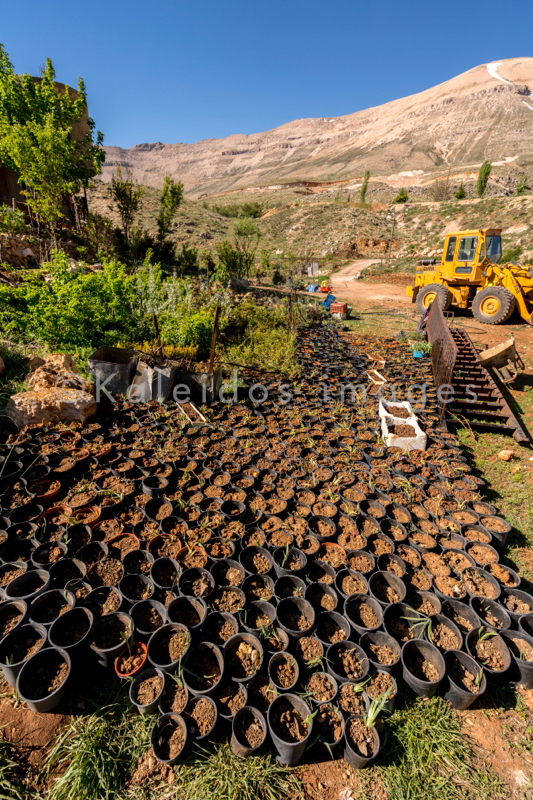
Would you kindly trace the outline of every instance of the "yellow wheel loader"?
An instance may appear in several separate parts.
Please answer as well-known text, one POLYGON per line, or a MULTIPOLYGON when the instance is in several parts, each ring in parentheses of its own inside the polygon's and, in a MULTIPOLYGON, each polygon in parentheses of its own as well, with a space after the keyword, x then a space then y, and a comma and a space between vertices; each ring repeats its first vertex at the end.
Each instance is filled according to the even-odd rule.
POLYGON ((407 288, 407 293, 417 305, 420 312, 424 313, 433 301, 438 300, 444 312, 452 306, 465 309, 471 306, 474 317, 480 322, 490 324, 500 324, 506 321, 516 309, 527 323, 533 324, 533 265, 520 266, 513 263, 499 264, 502 254, 501 229, 489 229, 460 231, 446 235, 440 266, 429 260, 422 261, 417 268, 415 285, 407 288))

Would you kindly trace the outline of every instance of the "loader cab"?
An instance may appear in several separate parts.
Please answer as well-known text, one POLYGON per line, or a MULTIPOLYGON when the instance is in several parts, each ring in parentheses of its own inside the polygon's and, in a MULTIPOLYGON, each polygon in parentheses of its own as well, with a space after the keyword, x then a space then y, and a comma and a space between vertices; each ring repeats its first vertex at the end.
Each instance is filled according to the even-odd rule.
POLYGON ((441 263, 441 271, 442 277, 446 282, 458 284, 481 284, 483 267, 489 262, 497 263, 501 257, 501 229, 485 229, 474 231, 464 231, 446 234, 441 263))

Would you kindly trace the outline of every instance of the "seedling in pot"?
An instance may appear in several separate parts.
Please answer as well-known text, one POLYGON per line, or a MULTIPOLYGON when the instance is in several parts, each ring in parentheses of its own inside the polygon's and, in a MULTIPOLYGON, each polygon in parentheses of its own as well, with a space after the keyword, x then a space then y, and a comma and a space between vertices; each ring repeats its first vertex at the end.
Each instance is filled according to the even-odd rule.
POLYGON ((474 677, 474 685, 475 685, 477 689, 479 689, 481 682, 483 678, 483 671, 481 668, 476 674, 474 677))
POLYGON ((498 635, 496 632, 482 626, 481 626, 478 632, 478 641, 481 642, 498 635))
POLYGON ((362 713, 363 722, 366 728, 373 728, 376 724, 377 720, 387 701, 387 697, 390 692, 387 690, 376 698, 371 699, 370 705, 368 711, 363 709, 362 713))
POLYGON ((428 634, 428 637, 432 637, 432 625, 431 618, 425 615, 414 612, 415 616, 405 616, 400 618, 409 622, 409 627, 416 630, 418 634, 417 638, 421 639, 426 630, 428 634))

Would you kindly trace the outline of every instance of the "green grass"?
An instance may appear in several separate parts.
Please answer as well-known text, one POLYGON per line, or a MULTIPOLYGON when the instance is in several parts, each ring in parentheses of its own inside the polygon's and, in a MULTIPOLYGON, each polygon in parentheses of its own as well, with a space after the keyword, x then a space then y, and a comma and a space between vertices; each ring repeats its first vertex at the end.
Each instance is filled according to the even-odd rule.
POLYGON ((302 796, 300 782, 290 770, 281 766, 270 754, 244 759, 240 759, 232 754, 228 743, 223 743, 204 751, 200 751, 187 762, 175 768, 173 785, 174 796, 181 800, 300 800, 302 796))
POLYGON ((436 697, 430 700, 415 698, 409 692, 404 701, 386 721, 386 731, 382 738, 380 756, 376 765, 371 769, 360 773, 363 784, 361 797, 365 796, 364 787, 378 777, 387 791, 388 800, 468 800, 496 800, 503 797, 501 785, 495 775, 483 769, 476 759, 461 728, 459 719, 450 707, 442 698, 436 697))
POLYGON ((112 679, 102 687, 94 683, 87 687, 87 696, 82 691, 79 695, 92 710, 90 715, 71 718, 71 722, 62 732, 53 746, 44 764, 44 775, 48 781, 53 778, 47 800, 108 800, 123 797, 126 781, 132 773, 141 755, 149 746, 149 736, 157 715, 141 716, 131 704, 128 696, 129 682, 118 684, 112 679))
POLYGON ((25 800, 26 794, 19 779, 18 774, 19 770, 17 762, 13 759, 13 755, 17 752, 15 746, 2 738, 0 741, 0 800, 25 800))

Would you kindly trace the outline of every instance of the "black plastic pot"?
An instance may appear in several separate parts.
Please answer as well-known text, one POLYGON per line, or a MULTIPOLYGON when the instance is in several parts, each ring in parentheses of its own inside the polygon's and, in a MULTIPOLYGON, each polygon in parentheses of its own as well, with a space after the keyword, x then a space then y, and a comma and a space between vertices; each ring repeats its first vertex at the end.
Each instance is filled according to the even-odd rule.
POLYGON ((232 734, 230 742, 231 751, 237 756, 242 758, 246 758, 257 754, 266 741, 268 734, 268 728, 267 723, 263 715, 260 711, 250 706, 245 706, 237 711, 233 718, 232 727, 232 734), (240 729, 243 724, 258 724, 263 734, 261 742, 257 745, 252 747, 244 740, 240 729))
POLYGON ((519 618, 525 614, 533 613, 533 596, 519 589, 503 589, 499 601, 513 621, 517 626, 519 618), (515 611, 511 609, 512 598, 516 598, 516 600, 529 606, 529 611, 515 611))
POLYGON ((368 591, 368 582, 364 575, 351 569, 346 568, 339 571, 335 576, 335 588, 338 594, 345 600, 352 594, 366 594, 368 591), (351 577, 358 582, 362 582, 365 588, 364 591, 358 592, 352 592, 351 594, 347 594, 342 588, 344 579, 348 578, 351 577))
POLYGON ((375 600, 384 608, 395 602, 403 602, 407 591, 404 582, 397 576, 392 573, 377 571, 368 580, 369 595, 375 600), (397 599, 391 601, 384 596, 383 592, 378 589, 378 585, 383 583, 387 584, 390 589, 397 594, 397 599))
POLYGON ((4 600, 23 600, 29 604, 34 598, 48 590, 50 583, 50 574, 47 570, 38 569, 25 572, 17 577, 6 586, 4 592, 4 600))
POLYGON ((461 650, 463 646, 463 637, 457 625, 448 618, 441 614, 437 614, 431 617, 431 625, 442 624, 457 638, 457 645, 454 647, 444 648, 437 645, 434 640, 434 634, 433 627, 431 633, 428 628, 425 628, 424 633, 424 638, 436 646, 443 654, 449 650, 456 649, 461 650))
POLYGON ((201 627, 201 633, 204 641, 210 641, 220 647, 223 647, 228 638, 224 639, 219 635, 218 630, 227 623, 230 625, 233 631, 232 636, 238 633, 239 625, 238 621, 234 615, 226 612, 211 612, 206 617, 201 627))
POLYGON ((267 673, 269 678, 276 689, 280 693, 284 693, 291 692, 296 685, 299 679, 299 666, 297 661, 293 656, 286 652, 282 652, 278 653, 275 653, 270 657, 267 668, 267 673), (294 671, 294 681, 288 686, 282 686, 276 678, 276 669, 278 665, 283 663, 289 661, 294 671))
POLYGON ((504 607, 498 602, 478 597, 470 597, 470 608, 475 614, 477 618, 477 624, 471 629, 482 626, 497 632, 511 628, 511 617, 504 607), (497 625, 492 622, 489 622, 488 617, 489 614, 497 620, 497 625))
POLYGON ((396 572, 392 573, 401 579, 405 575, 406 569, 406 564, 398 555, 394 554, 384 554, 379 556, 377 565, 378 567, 378 571, 392 572, 392 570, 388 570, 387 568, 391 563, 396 565, 401 572, 400 576, 396 572))
POLYGON ((529 646, 533 648, 533 637, 527 635, 520 631, 515 631, 507 630, 501 632, 501 637, 508 647, 511 657, 519 672, 520 677, 517 682, 519 686, 525 689, 529 689, 533 688, 533 660, 529 660, 521 658, 522 652, 522 646, 519 640, 524 640, 529 646))
POLYGON ((62 552, 61 559, 67 556, 67 545, 62 542, 52 542, 40 545, 34 549, 31 558, 34 567, 38 569, 49 569, 51 565, 49 558, 50 550, 57 548, 62 552))
POLYGON ((215 588, 215 579, 209 571, 202 568, 195 567, 184 570, 181 575, 178 582, 178 588, 181 595, 188 596, 192 596, 201 597, 207 604, 215 588), (200 586, 201 594, 196 594, 200 586))
POLYGON ((278 579, 285 575, 289 575, 302 576, 305 572, 307 564, 307 556, 297 548, 293 547, 285 548, 275 548, 273 555, 273 564, 276 575, 278 579), (292 558, 299 560, 301 564, 300 568, 292 570, 282 565, 291 563, 292 558))
POLYGON ((71 610, 76 604, 76 598, 74 594, 67 590, 52 589, 39 595, 31 602, 28 611, 29 622, 44 626, 45 628, 49 628, 60 615, 60 609, 65 603, 69 605, 71 610))
POLYGON ((189 649, 182 660, 182 678, 189 692, 193 697, 213 695, 216 691, 222 679, 224 671, 224 658, 219 648, 209 642, 205 642, 197 646, 189 649), (199 688, 199 682, 200 678, 204 678, 211 674, 201 671, 205 669, 206 657, 217 662, 219 673, 218 678, 210 685, 205 688, 199 688))
POLYGON ((374 598, 368 595, 362 594, 354 594, 347 598, 344 604, 344 615, 349 622, 356 636, 372 631, 378 630, 381 626, 383 622, 383 606, 374 598), (376 618, 376 624, 371 627, 366 626, 360 610, 363 605, 369 608, 376 618))
POLYGON ((487 681, 482 669, 476 661, 468 654, 457 650, 448 650, 444 656, 449 687, 444 697, 456 710, 465 710, 476 700, 483 695, 486 689, 487 681), (476 678, 481 673, 479 689, 476 693, 467 690, 465 687, 452 677, 451 672, 455 665, 461 665, 471 674, 476 678))
POLYGON ((305 580, 308 584, 319 583, 326 585, 333 586, 335 582, 336 572, 335 568, 323 562, 310 560, 305 571, 305 580))
POLYGON ((280 713, 293 709, 299 713, 303 722, 310 714, 309 708, 305 702, 299 697, 293 694, 285 694, 275 698, 270 705, 267 716, 269 728, 273 744, 277 754, 277 759, 281 764, 291 767, 296 766, 300 761, 303 756, 311 735, 313 727, 312 719, 307 724, 307 733, 302 740, 294 742, 288 741, 282 738, 276 731, 277 729, 274 721, 279 717, 280 713))
POLYGON ((165 676, 164 672, 156 668, 148 668, 137 674, 130 686, 129 694, 130 702, 136 707, 140 714, 146 715, 155 713, 157 709, 159 700, 165 688, 165 676), (145 680, 156 676, 162 680, 162 686, 155 699, 145 704, 141 704, 136 698, 137 686, 145 680))
MULTIPOLYGON (((371 680, 381 674, 385 674, 389 676, 393 683, 393 688, 389 692, 383 707, 383 711, 387 713, 393 713, 397 697, 398 689, 397 683, 394 677, 390 673, 382 669, 369 671, 368 679, 371 680)), ((364 693, 368 699, 369 703, 374 699, 368 690, 368 682, 365 682, 365 686, 364 693)))
POLYGON ((261 626, 254 623, 254 618, 261 615, 265 615, 268 619, 271 626, 276 618, 276 608, 270 603, 266 601, 253 601, 246 604, 246 607, 239 612, 239 617, 240 623, 246 632, 259 638, 261 626))
POLYGON ((399 644, 393 637, 379 630, 365 633, 361 637, 359 643, 369 660, 370 666, 377 670, 387 672, 395 675, 401 662, 401 648, 399 644), (389 665, 380 663, 375 657, 370 648, 374 645, 378 647, 386 647, 391 650, 396 657, 396 661, 389 665))
POLYGON ((128 574, 121 578, 118 584, 118 588, 126 602, 133 605, 141 600, 149 599, 153 596, 155 589, 153 582, 145 575, 128 574), (150 594, 146 597, 137 596, 141 593, 144 594, 146 590, 150 594))
POLYGON ((123 638, 109 646, 96 645, 95 640, 101 632, 106 626, 113 626, 118 620, 126 625, 125 635, 131 637, 134 629, 133 622, 130 616, 123 612, 115 612, 106 615, 98 620, 94 625, 92 634, 90 647, 95 652, 99 659, 99 663, 106 668, 113 668, 115 659, 123 649, 125 643, 123 638))
POLYGON ((130 612, 135 628, 135 640, 146 643, 150 637, 166 623, 167 619, 167 611, 165 606, 160 602, 154 599, 142 600, 136 603, 131 607, 130 612), (149 621, 147 626, 146 619, 146 614, 151 611, 155 612, 160 620, 159 628, 155 628, 153 623, 149 621))
POLYGON ((168 713, 162 715, 153 726, 150 739, 152 750, 156 759, 161 763, 170 766, 176 764, 181 757, 187 744, 188 733, 186 724, 180 714, 168 713), (173 726, 181 728, 184 738, 182 747, 179 752, 171 758, 165 758, 162 749, 164 745, 162 741, 162 737, 165 731, 171 732, 173 726))
POLYGON ((226 670, 226 672, 233 681, 244 684, 249 683, 258 673, 261 669, 263 664, 264 653, 262 644, 258 637, 248 633, 237 633, 225 642, 222 652, 226 670), (249 675, 245 675, 232 669, 228 661, 234 651, 238 649, 241 645, 249 646, 258 653, 256 671, 249 675))
POLYGON ((305 685, 305 690, 313 706, 314 707, 327 704, 333 704, 337 698, 339 687, 337 680, 331 675, 325 672, 315 671, 308 678, 305 685), (332 692, 331 696, 326 700, 320 700, 314 696, 313 691, 309 683, 314 679, 322 676, 326 680, 331 688, 332 692))
POLYGON ((0 603, 0 619, 5 620, 6 623, 17 618, 17 620, 8 631, 4 635, 10 633, 26 623, 27 619, 27 612, 28 604, 22 600, 13 600, 9 601, 4 601, 0 603))
POLYGON ((212 698, 207 696, 198 697, 194 695, 187 705, 183 713, 184 719, 187 725, 188 738, 198 744, 206 741, 212 736, 217 724, 218 718, 218 710, 216 704, 212 698), (191 714, 195 705, 201 701, 206 701, 213 707, 214 713, 214 721, 210 729, 201 735, 192 721, 191 714))
POLYGON ((111 594, 116 598, 116 607, 113 611, 117 612, 123 610, 124 601, 120 592, 116 587, 98 587, 90 592, 83 600, 81 605, 88 608, 92 612, 95 619, 102 617, 103 607, 111 594))
POLYGON ((94 621, 93 615, 89 609, 81 607, 76 607, 62 615, 53 622, 48 631, 48 640, 51 646, 61 648, 68 652, 73 662, 80 657, 84 657, 89 643, 94 621), (73 636, 72 629, 76 629, 73 636))
POLYGON ((76 580, 82 580, 86 577, 87 571, 86 565, 79 558, 73 559, 65 558, 51 565, 50 570, 50 577, 51 585, 55 588, 64 588, 69 581, 76 580))
POLYGON ((274 586, 275 596, 282 600, 291 597, 303 597, 306 589, 306 584, 303 579, 295 575, 287 575, 280 578, 276 581, 274 586))
POLYGON ((349 735, 349 726, 352 719, 363 719, 356 716, 350 716, 345 723, 345 737, 344 760, 352 767, 356 769, 361 769, 378 756, 380 748, 380 741, 378 733, 375 727, 371 728, 369 736, 373 737, 374 746, 372 755, 367 757, 363 755, 359 749, 352 742, 349 735))
POLYGON ((146 575, 149 573, 154 562, 154 556, 146 550, 135 549, 126 553, 123 559, 123 563, 126 576, 129 575, 146 575), (145 560, 149 565, 149 570, 140 571, 137 563, 134 563, 140 559, 145 560))
POLYGON ((311 605, 317 614, 321 613, 325 610, 336 610, 339 604, 339 600, 336 591, 329 585, 322 583, 310 583, 306 589, 304 597, 311 605))
POLYGON ((443 657, 437 648, 428 642, 418 639, 413 639, 403 644, 401 655, 403 671, 403 678, 408 685, 418 696, 430 698, 436 694, 445 675, 445 663, 443 657), (413 670, 421 659, 428 661, 436 670, 438 674, 438 679, 429 681, 420 677, 413 670))
POLYGON ((200 628, 207 615, 207 607, 204 601, 201 597, 187 597, 181 596, 170 602, 167 607, 167 616, 169 622, 177 622, 188 627, 192 634, 200 631, 200 628))
POLYGON ((351 633, 350 625, 343 615, 332 611, 326 611, 318 614, 316 618, 314 636, 326 647, 337 641, 349 640, 351 633))
POLYGON ((362 679, 367 675, 369 668, 369 661, 363 649, 358 645, 350 641, 343 641, 330 645, 326 652, 326 656, 327 672, 334 677, 339 684, 349 681, 358 681, 362 679), (355 650, 358 669, 349 675, 350 669, 341 666, 338 656, 341 651, 349 651, 355 650))
POLYGON ((468 654, 479 663, 487 674, 497 676, 503 675, 510 667, 512 661, 510 652, 503 638, 498 634, 491 637, 490 641, 496 648, 503 661, 503 667, 500 671, 492 669, 485 664, 481 660, 477 655, 475 649, 475 643, 479 635, 483 635, 486 631, 482 628, 472 630, 468 633, 465 639, 465 644, 468 654))
POLYGON ((442 608, 442 614, 453 622, 458 628, 463 635, 473 628, 479 627, 481 623, 479 618, 473 607, 468 606, 464 603, 458 600, 450 600, 443 601, 442 608), (466 625, 458 621, 458 618, 462 618, 465 621, 466 625))
POLYGON ((496 600, 499 598, 501 591, 500 583, 488 572, 478 567, 467 567, 461 573, 461 578, 464 584, 469 597, 483 597, 483 598, 496 600), (492 597, 488 598, 484 595, 482 595, 478 592, 472 592, 469 588, 467 582, 467 573, 473 570, 483 576, 494 589, 494 593, 492 597))
POLYGON ((142 492, 153 498, 160 497, 168 487, 169 483, 168 479, 157 475, 149 475, 142 480, 142 492))
POLYGON ((155 586, 159 589, 172 589, 177 586, 178 581, 182 571, 181 567, 175 559, 168 557, 161 557, 154 560, 150 572, 150 576, 155 586))
POLYGON ((277 607, 277 617, 280 627, 293 639, 298 639, 309 634, 313 627, 315 620, 315 612, 310 603, 304 599, 299 597, 289 597, 280 601, 277 607), (301 630, 289 626, 292 621, 291 617, 296 614, 297 615, 303 614, 309 623, 306 628, 301 630))
POLYGON ((150 637, 147 644, 148 658, 153 667, 161 670, 165 672, 174 672, 178 667, 181 660, 189 650, 191 642, 191 635, 187 628, 183 625, 176 623, 167 623, 154 632, 150 637), (175 632, 183 637, 184 647, 183 651, 176 659, 172 659, 170 655, 166 659, 164 648, 164 641, 175 632))
POLYGON ((26 659, 17 658, 16 651, 22 643, 26 644, 30 641, 42 639, 39 650, 47 646, 47 640, 48 631, 44 626, 34 623, 31 623, 19 626, 4 636, 0 644, 0 666, 7 682, 11 687, 15 687, 18 675, 24 664, 26 659))
POLYGON ((32 711, 41 713, 50 711, 58 705, 67 691, 71 672, 71 662, 69 654, 63 648, 47 648, 41 650, 25 662, 17 677, 16 688, 20 699, 25 702, 32 711), (51 693, 41 694, 39 687, 34 685, 34 678, 43 678, 43 670, 55 669, 63 664, 67 664, 67 673, 61 685, 51 693))

